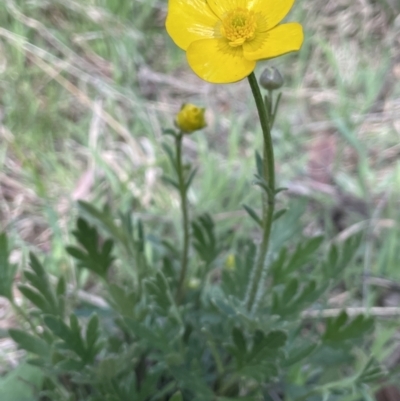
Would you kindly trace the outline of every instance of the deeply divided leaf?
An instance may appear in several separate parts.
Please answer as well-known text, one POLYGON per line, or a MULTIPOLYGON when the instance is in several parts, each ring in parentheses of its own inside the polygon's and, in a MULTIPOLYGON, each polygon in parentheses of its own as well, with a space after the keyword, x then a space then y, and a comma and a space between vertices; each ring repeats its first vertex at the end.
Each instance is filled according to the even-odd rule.
POLYGON ((67 252, 78 261, 78 266, 82 268, 86 268, 104 278, 106 277, 108 270, 111 266, 114 259, 112 255, 113 245, 113 240, 107 239, 102 245, 100 237, 95 227, 91 227, 83 218, 79 218, 77 222, 77 228, 73 233, 81 248, 70 246, 66 248, 67 252))

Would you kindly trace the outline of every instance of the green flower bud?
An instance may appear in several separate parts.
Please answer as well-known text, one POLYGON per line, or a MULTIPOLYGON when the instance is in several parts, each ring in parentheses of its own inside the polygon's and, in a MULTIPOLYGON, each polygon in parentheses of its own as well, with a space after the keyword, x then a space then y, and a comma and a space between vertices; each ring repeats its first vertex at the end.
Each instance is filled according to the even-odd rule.
POLYGON ((201 283, 200 279, 196 278, 192 278, 190 279, 188 284, 189 288, 194 289, 194 290, 199 288, 201 284, 201 283))
POLYGON ((274 67, 267 67, 263 72, 260 77, 259 82, 262 87, 267 90, 274 90, 278 89, 282 87, 284 82, 283 78, 279 71, 274 67))

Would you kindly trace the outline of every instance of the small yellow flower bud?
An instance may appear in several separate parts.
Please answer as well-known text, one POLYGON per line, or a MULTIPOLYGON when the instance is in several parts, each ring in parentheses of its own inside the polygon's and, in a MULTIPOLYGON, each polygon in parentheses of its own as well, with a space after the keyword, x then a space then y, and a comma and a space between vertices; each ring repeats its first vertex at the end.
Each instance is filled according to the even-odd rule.
POLYGON ((200 108, 192 104, 183 104, 181 109, 177 115, 175 122, 177 127, 183 132, 188 134, 194 131, 202 129, 206 126, 205 115, 205 108, 200 108))
POLYGON ((228 270, 235 270, 236 266, 235 255, 233 254, 229 254, 226 259, 225 262, 225 268, 228 270))
POLYGON ((274 90, 278 89, 282 87, 284 82, 283 78, 279 71, 274 67, 267 67, 263 72, 260 77, 259 81, 261 86, 265 89, 270 90, 274 90))

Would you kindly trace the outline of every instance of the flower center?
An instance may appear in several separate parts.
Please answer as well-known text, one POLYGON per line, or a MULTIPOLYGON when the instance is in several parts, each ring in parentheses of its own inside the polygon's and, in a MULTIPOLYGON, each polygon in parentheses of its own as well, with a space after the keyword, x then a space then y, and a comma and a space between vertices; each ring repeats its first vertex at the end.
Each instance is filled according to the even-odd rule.
POLYGON ((220 29, 222 36, 229 40, 229 45, 233 47, 241 46, 246 40, 250 40, 254 38, 257 25, 256 20, 256 16, 253 11, 238 7, 234 10, 229 12, 224 16, 220 29))

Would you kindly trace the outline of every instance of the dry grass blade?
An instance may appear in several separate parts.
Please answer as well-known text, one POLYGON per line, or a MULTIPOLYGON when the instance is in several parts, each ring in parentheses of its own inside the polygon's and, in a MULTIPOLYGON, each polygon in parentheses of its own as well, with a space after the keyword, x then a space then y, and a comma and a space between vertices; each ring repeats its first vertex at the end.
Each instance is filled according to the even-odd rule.
POLYGON ((307 310, 302 313, 302 319, 311 319, 326 318, 337 317, 344 311, 351 317, 355 317, 361 315, 367 315, 375 317, 384 318, 384 317, 389 318, 400 317, 400 307, 370 307, 372 308, 364 307, 352 307, 348 308, 338 308, 318 310, 307 310))
POLYGON ((47 74, 60 84, 68 91, 82 104, 87 107, 101 119, 118 134, 120 135, 123 140, 131 146, 135 153, 136 158, 135 163, 139 165, 145 162, 145 156, 142 150, 126 127, 120 123, 112 116, 104 110, 99 111, 95 104, 86 94, 65 78, 55 69, 38 57, 32 56, 31 60, 43 70, 47 74))

